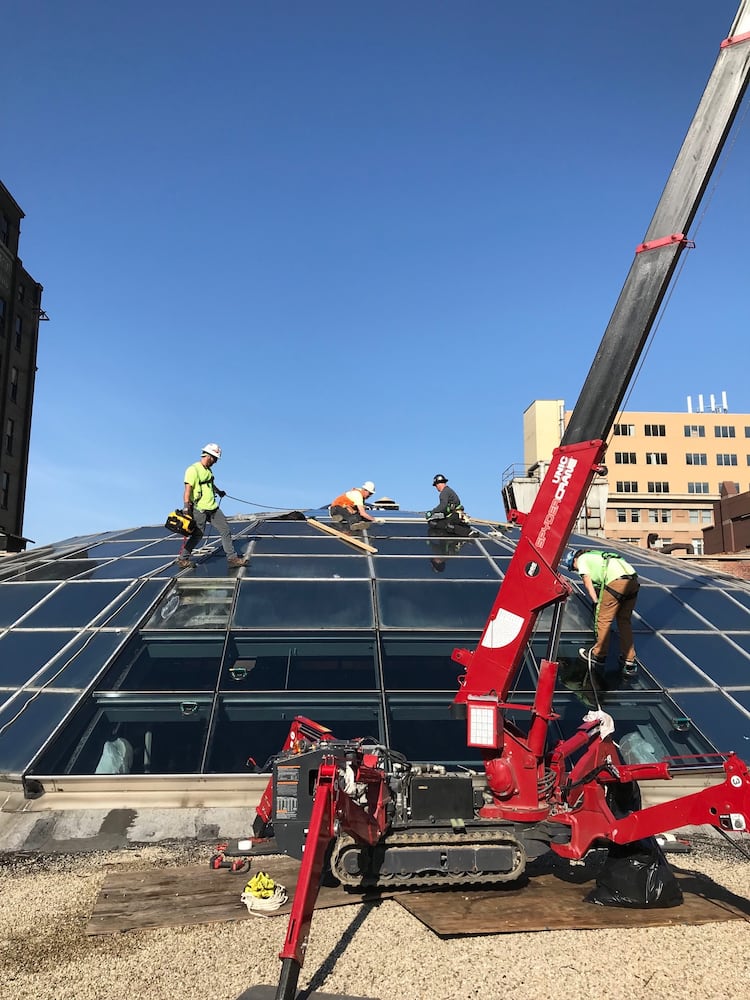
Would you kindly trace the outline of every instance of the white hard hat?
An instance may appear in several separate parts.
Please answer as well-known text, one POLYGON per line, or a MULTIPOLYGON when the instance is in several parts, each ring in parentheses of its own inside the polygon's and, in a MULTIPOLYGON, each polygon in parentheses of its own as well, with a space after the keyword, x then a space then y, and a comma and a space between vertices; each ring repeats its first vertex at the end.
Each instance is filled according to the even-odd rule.
POLYGON ((362 489, 367 491, 373 495, 375 491, 375 484, 371 481, 367 481, 363 484, 362 489))
POLYGON ((216 443, 209 443, 204 446, 202 450, 202 454, 207 454, 213 457, 217 460, 221 458, 221 450, 220 446, 216 443))

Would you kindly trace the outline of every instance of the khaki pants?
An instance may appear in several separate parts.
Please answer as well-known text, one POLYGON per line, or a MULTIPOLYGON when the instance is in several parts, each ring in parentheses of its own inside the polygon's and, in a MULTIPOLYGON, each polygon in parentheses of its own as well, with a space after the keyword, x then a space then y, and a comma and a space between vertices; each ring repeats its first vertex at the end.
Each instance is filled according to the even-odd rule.
POLYGON ((633 662, 636 656, 631 623, 632 614, 635 607, 639 588, 639 582, 637 576, 633 578, 620 578, 613 581, 602 590, 597 609, 597 638, 592 650, 592 655, 596 658, 606 659, 610 638, 610 630, 613 621, 617 621, 620 639, 621 656, 623 660, 633 662))

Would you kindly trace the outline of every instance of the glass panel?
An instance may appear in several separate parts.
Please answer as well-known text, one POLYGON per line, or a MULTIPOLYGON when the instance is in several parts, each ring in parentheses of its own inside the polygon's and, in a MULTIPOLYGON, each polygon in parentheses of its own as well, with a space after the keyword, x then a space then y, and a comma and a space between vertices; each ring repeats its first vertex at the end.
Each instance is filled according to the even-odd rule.
POLYGON ((36 581, 47 580, 62 581, 72 578, 97 565, 94 560, 82 559, 73 559, 69 560, 59 560, 55 562, 44 563, 14 577, 14 582, 21 581, 36 581))
POLYGON ((141 540, 145 543, 150 540, 155 539, 161 539, 169 536, 175 540, 175 535, 163 526, 155 526, 151 525, 137 528, 117 534, 116 541, 137 540, 141 540))
POLYGON ((332 536, 316 533, 315 537, 294 537, 290 536, 278 537, 259 536, 254 538, 254 554, 319 555, 335 555, 352 554, 354 548, 346 541, 332 536))
POLYGON ((666 589, 662 587, 650 586, 641 582, 636 605, 636 614, 653 629, 693 629, 706 627, 704 623, 689 609, 683 605, 666 589))
POLYGON ((129 542, 123 541, 108 541, 90 545, 84 552, 78 551, 74 557, 79 558, 84 555, 89 558, 106 559, 111 559, 134 552, 143 546, 144 542, 136 541, 129 542))
POLYGON ((0 588, 0 627, 7 627, 11 625, 39 601, 52 592, 56 584, 28 583, 4 583, 0 588))
POLYGON ((680 587, 673 590, 673 594, 702 616, 710 624, 721 630, 750 628, 750 611, 744 609, 729 599, 718 589, 688 589, 680 587))
POLYGON ((370 571, 368 561, 364 556, 311 556, 307 557, 293 556, 257 556, 253 555, 245 572, 245 577, 306 578, 333 579, 346 578, 370 578, 370 571))
POLYGON ((38 751, 41 740, 56 728, 75 704, 77 694, 53 692, 30 692, 26 691, 0 708, 0 758, 4 775, 15 776, 23 774, 38 751))
POLYGON ((175 572, 178 567, 173 567, 173 561, 162 558, 151 559, 147 558, 121 558, 111 562, 99 563, 85 575, 85 579, 93 580, 102 579, 137 579, 155 573, 164 568, 172 567, 175 572))
MULTIPOLYGON (((35 684, 45 685, 48 689, 65 688, 83 689, 89 686, 104 667, 107 661, 115 650, 123 641, 123 634, 115 632, 83 633, 77 636, 74 643, 67 648, 48 665, 35 684)), ((71 633, 63 633, 67 638, 71 638, 71 633)))
MULTIPOLYGON (((623 694, 609 696, 604 709, 615 721, 615 740, 625 763, 645 763, 663 760, 665 756, 706 755, 713 752, 714 748, 695 728, 684 724, 685 711, 664 694, 623 694)), ((555 709, 561 714, 560 722, 564 736, 569 737, 577 730, 585 713, 584 707, 568 696, 555 699, 555 709)), ((702 759, 685 761, 685 766, 716 764, 716 759, 701 757, 702 759)), ((708 693, 701 692, 698 698, 711 698, 708 693)), ((680 695, 675 698, 682 704, 684 696, 680 695)))
POLYGON ((73 631, 57 632, 26 632, 14 630, 0 638, 0 662, 2 666, 0 673, 0 685, 15 688, 22 686, 33 676, 74 637, 73 631))
POLYGON ((181 550, 183 541, 182 537, 170 532, 168 537, 150 544, 144 542, 145 547, 137 554, 141 557, 150 557, 165 556, 176 560, 181 550))
POLYGON ((653 583, 663 584, 669 588, 687 584, 689 578, 685 572, 680 571, 679 566, 659 564, 628 555, 627 560, 639 574, 642 583, 646 580, 653 583))
POLYGON ((465 720, 450 717, 451 696, 392 694, 387 699, 391 745, 392 749, 403 754, 412 762, 428 762, 479 769, 483 768, 480 749, 467 747, 467 729, 465 720))
POLYGON ((172 774, 199 773, 205 742, 212 698, 203 694, 149 696, 148 700, 134 695, 104 695, 86 702, 83 710, 77 713, 74 723, 68 726, 35 764, 33 774, 112 774, 116 773, 149 774, 172 774))
POLYGON ((77 582, 73 581, 63 585, 43 604, 33 611, 23 623, 24 627, 43 628, 75 628, 87 625, 124 590, 126 585, 121 583, 89 582, 77 582))
POLYGON ((134 637, 116 659, 99 684, 99 689, 131 691, 191 691, 212 692, 216 689, 225 635, 191 637, 170 637, 152 633, 134 637))
MULTIPOLYGON (((396 538, 401 537, 411 537, 424 538, 426 531, 426 523, 424 518, 410 522, 397 522, 389 519, 385 525, 374 525, 368 529, 379 541, 386 537, 396 538)), ((372 512, 379 517, 383 517, 383 512, 372 512)), ((329 520, 327 523, 332 524, 329 520)))
POLYGON ((233 626, 244 628, 276 629, 371 628, 373 624, 373 615, 370 583, 354 581, 257 581, 241 580, 233 626))
POLYGON ((380 581, 376 584, 382 627, 387 628, 406 628, 440 630, 476 630, 484 627, 497 593, 497 586, 492 582, 477 581, 459 582, 443 580, 414 583, 395 581, 380 581))
POLYGON ((750 592, 729 587, 725 589, 726 595, 737 601, 750 610, 750 592))
POLYGON ((746 757, 748 744, 750 740, 750 717, 739 709, 729 698, 719 691, 675 694, 674 697, 684 716, 692 720, 691 732, 697 728, 722 752, 735 751, 742 757, 746 757))
POLYGON ((500 578, 490 561, 485 558, 464 558, 445 553, 442 549, 435 549, 432 556, 427 559, 423 557, 374 557, 375 575, 380 579, 433 579, 437 573, 448 579, 483 579, 494 580, 497 586, 500 582, 500 578))
MULTIPOLYGON (((442 690, 449 692, 451 699, 459 687, 458 677, 465 673, 465 669, 451 659, 452 652, 457 646, 475 649, 479 636, 467 639, 444 639, 415 641, 405 639, 383 638, 383 669, 385 688, 393 690, 431 691, 442 690)), ((518 680, 512 686, 518 690, 533 691, 536 683, 528 662, 523 662, 518 680)))
POLYGON ((743 653, 719 634, 670 634, 668 639, 713 680, 721 686, 750 684, 750 658, 743 653))
POLYGON ((254 527, 253 534, 260 536, 267 536, 271 535, 282 536, 290 535, 295 536, 320 537, 320 530, 309 524, 304 520, 265 520, 260 522, 254 527))
POLYGON ((221 688, 235 690, 316 690, 329 691, 376 689, 379 685, 375 668, 375 641, 350 641, 343 639, 327 641, 310 641, 284 640, 276 642, 261 641, 239 634, 232 637, 222 673, 221 688))
POLYGON ((310 695, 285 698, 277 696, 249 695, 225 695, 220 698, 218 717, 210 751, 207 770, 216 773, 240 773, 255 770, 269 771, 269 758, 279 753, 289 732, 292 721, 298 714, 329 728, 337 739, 344 740, 369 737, 378 742, 383 742, 381 714, 378 697, 363 695, 310 695))
POLYGON ((640 661, 661 686, 668 689, 673 688, 696 687, 709 688, 709 682, 692 668, 669 644, 674 642, 674 636, 669 632, 662 635, 646 634, 638 638, 637 656, 640 661))
POLYGON ((222 628, 227 625, 234 594, 235 582, 215 582, 181 578, 165 595, 143 628, 147 630, 167 630, 217 628, 222 628))
POLYGON ((442 539, 430 538, 424 536, 411 538, 399 537, 376 538, 373 542, 380 555, 409 556, 407 555, 421 556, 429 559, 435 556, 434 543, 440 544, 446 541, 450 544, 460 542, 460 552, 462 556, 483 556, 474 539, 442 539))
POLYGON ((144 581, 136 587, 127 591, 123 598, 117 611, 112 614, 108 613, 106 625, 107 628, 127 628, 139 623, 158 596, 169 584, 162 579, 144 581))

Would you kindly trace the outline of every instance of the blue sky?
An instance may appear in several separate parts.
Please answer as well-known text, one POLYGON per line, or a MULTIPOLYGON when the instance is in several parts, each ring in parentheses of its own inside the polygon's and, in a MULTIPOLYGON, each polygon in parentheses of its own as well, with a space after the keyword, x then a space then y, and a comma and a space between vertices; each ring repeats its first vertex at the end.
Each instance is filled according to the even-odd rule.
MULTIPOLYGON (((209 440, 223 445, 216 481, 232 495, 264 507, 315 507, 368 478, 405 508, 426 509, 435 503, 432 475, 443 471, 475 517, 501 517, 500 478, 505 467, 523 460, 522 412, 537 397, 574 403, 738 4, 733 0, 652 0, 513 3, 491 0, 332 0, 102 3, 98 0, 27 0, 4 10, 4 140, 0 177, 26 213, 20 245, 24 265, 45 288, 40 343, 24 530, 37 544, 93 531, 160 522, 181 500, 183 471, 209 440)), ((721 177, 627 408, 682 411, 689 395, 727 392, 730 410, 748 413, 747 336, 748 129, 735 129, 736 143, 720 164, 721 177)), ((257 509, 226 498, 222 509, 231 514, 257 509)))

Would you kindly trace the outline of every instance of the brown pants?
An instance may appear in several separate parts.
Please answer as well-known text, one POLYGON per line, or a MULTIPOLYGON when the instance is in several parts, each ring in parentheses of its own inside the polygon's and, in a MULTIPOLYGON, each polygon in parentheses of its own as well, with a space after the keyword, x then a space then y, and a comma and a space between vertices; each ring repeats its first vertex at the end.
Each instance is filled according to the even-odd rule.
POLYGON ((597 609, 597 638, 592 650, 592 655, 597 658, 606 658, 610 639, 610 630, 613 621, 617 621, 619 632, 621 656, 625 661, 634 661, 636 656, 631 623, 632 614, 635 607, 639 588, 638 576, 629 579, 620 578, 613 581, 602 590, 597 609))

